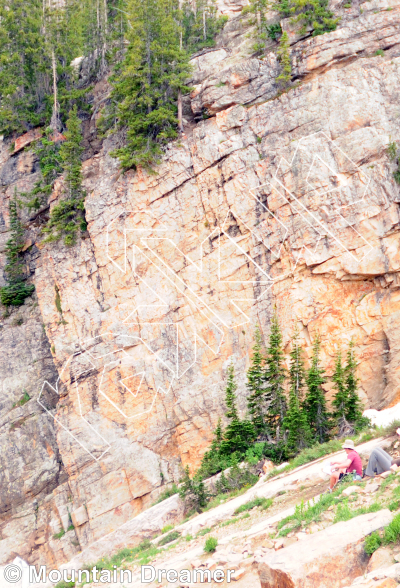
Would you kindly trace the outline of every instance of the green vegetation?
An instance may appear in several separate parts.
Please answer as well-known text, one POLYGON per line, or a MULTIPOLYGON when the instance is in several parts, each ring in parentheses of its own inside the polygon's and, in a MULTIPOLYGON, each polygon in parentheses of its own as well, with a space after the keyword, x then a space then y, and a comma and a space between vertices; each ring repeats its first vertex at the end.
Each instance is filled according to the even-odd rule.
POLYGON ((314 440, 320 443, 328 441, 331 425, 328 412, 326 408, 326 403, 324 391, 321 385, 325 382, 324 375, 324 371, 320 365, 320 349, 321 345, 318 333, 314 339, 311 363, 311 367, 307 374, 306 381, 308 390, 304 402, 304 409, 306 412, 308 421, 314 440))
POLYGON ((379 49, 375 52, 375 56, 382 56, 382 58, 385 54, 384 50, 380 49, 379 49))
POLYGON ((289 38, 286 30, 282 35, 280 39, 279 46, 277 52, 279 62, 282 70, 280 74, 276 79, 276 80, 283 88, 287 88, 291 82, 292 68, 290 54, 290 47, 289 38))
POLYGON ((48 198, 53 190, 54 183, 57 178, 62 172, 62 168, 60 154, 60 143, 53 140, 55 138, 52 129, 48 127, 45 132, 44 136, 34 144, 33 151, 38 158, 39 168, 41 173, 39 179, 30 193, 21 194, 21 198, 25 198, 27 209, 38 210, 47 203, 48 198))
POLYGON ((173 531, 167 535, 158 542, 158 545, 162 546, 167 544, 180 538, 180 533, 177 531, 173 531))
POLYGON ((268 38, 272 38, 269 34, 269 30, 266 17, 266 14, 269 4, 268 0, 250 0, 250 4, 245 8, 244 13, 248 12, 254 15, 249 24, 255 27, 253 51, 257 53, 262 52, 265 47, 268 38))
POLYGON ((197 536, 203 536, 209 533, 210 531, 211 533, 211 528, 207 527, 208 528, 201 529, 197 534, 197 536))
POLYGON ((389 157, 390 160, 396 163, 397 167, 397 168, 393 173, 394 178, 396 182, 396 183, 400 184, 400 160, 398 152, 398 147, 396 142, 390 142, 387 149, 389 157))
POLYGON ((357 366, 354 355, 354 342, 351 340, 347 354, 347 364, 343 367, 341 351, 337 353, 333 378, 335 385, 336 393, 333 402, 334 411, 333 416, 340 437, 351 435, 356 431, 365 427, 368 423, 362 415, 362 407, 357 392, 358 381, 356 375, 356 370, 357 366))
POLYGON ((218 540, 217 539, 213 537, 209 537, 206 541, 204 547, 204 551, 207 553, 212 553, 216 551, 216 548, 218 544, 218 540))
POLYGON ((180 15, 180 21, 182 29, 182 43, 187 52, 191 53, 195 53, 203 49, 215 46, 215 37, 227 21, 229 17, 224 16, 216 18, 216 5, 215 0, 197 0, 195 10, 191 2, 183 2, 180 15))
POLYGON ((28 393, 24 389, 24 393, 22 396, 19 401, 13 404, 13 408, 20 407, 27 403, 30 399, 30 397, 28 393))
POLYGON ((364 549, 366 553, 370 556, 382 545, 382 540, 378 532, 373 532, 372 534, 366 537, 364 544, 364 549))
POLYGON ((170 497, 174 495, 179 493, 179 490, 175 483, 171 486, 171 487, 166 489, 163 493, 161 493, 155 504, 157 504, 170 497))
POLYGON ((265 510, 269 508, 273 504, 273 500, 272 499, 260 498, 258 497, 244 504, 237 508, 234 512, 235 515, 240 514, 240 513, 249 511, 257 507, 262 507, 262 510, 265 510))
POLYGON ((63 529, 61 530, 57 533, 53 535, 53 539, 59 539, 65 535, 66 531, 63 529))
MULTIPOLYGON (((324 390, 322 386, 325 382, 324 373, 320 360, 321 344, 318 334, 314 338, 310 369, 305 370, 299 333, 296 328, 292 338, 289 375, 285 371, 282 335, 276 311, 272 317, 268 345, 265 350, 259 326, 255 328, 253 354, 247 374, 247 387, 249 394, 247 401, 249 417, 240 419, 236 403, 236 385, 233 363, 228 367, 225 403, 227 425, 224 429, 220 419, 215 430, 210 450, 205 453, 200 467, 192 480, 187 469, 180 493, 192 511, 205 510, 211 503, 214 507, 223 496, 254 484, 258 479, 252 468, 266 457, 276 463, 294 457, 284 469, 270 471, 269 477, 297 467, 341 449, 342 443, 339 439, 328 440, 332 434, 349 436, 367 427, 370 421, 362 417, 361 406, 357 391, 356 365, 353 341, 348 347, 346 366, 342 365, 341 354, 337 356, 334 380, 337 389, 334 418, 327 411, 324 390), (219 472, 221 474, 215 485, 217 490, 214 496, 206 490, 202 481, 219 472), (287 388, 289 392, 288 404, 286 397, 287 388), (343 421, 346 425, 343 431, 343 421)), ((361 437, 354 438, 359 442, 372 438, 374 433, 370 431, 361 437)))
POLYGON ((183 49, 181 41, 180 13, 178 2, 166 0, 129 0, 127 6, 129 28, 126 34, 129 45, 119 71, 111 79, 113 90, 111 94, 111 105, 115 107, 107 113, 106 128, 113 125, 126 131, 125 145, 115 150, 114 155, 119 158, 123 170, 140 167, 151 170, 152 166, 160 160, 163 146, 178 136, 177 100, 179 94, 188 93, 190 89, 185 83, 190 71, 188 52, 183 49))
POLYGON ((173 530, 174 526, 174 525, 169 524, 169 525, 164 526, 161 531, 162 534, 167 533, 169 531, 173 530))
POLYGON ((45 241, 50 242, 60 240, 63 236, 65 245, 71 246, 76 243, 78 230, 85 231, 87 226, 84 216, 84 205, 85 193, 82 187, 82 165, 81 156, 83 151, 82 142, 81 123, 77 111, 77 107, 75 106, 70 112, 67 124, 67 130, 65 134, 66 141, 60 146, 60 156, 62 168, 65 173, 64 182, 65 182, 64 197, 52 210, 47 225, 42 231, 47 234, 45 241))
POLYGON ((299 335, 297 326, 292 341, 289 383, 290 384, 289 395, 289 403, 288 410, 283 423, 284 429, 288 431, 287 441, 288 453, 294 454, 312 444, 312 436, 306 413, 302 408, 303 400, 303 392, 305 388, 305 373, 304 362, 302 356, 302 352, 299 341, 299 335))
POLYGON ((6 264, 4 270, 7 284, 0 289, 0 297, 1 303, 5 306, 20 306, 24 304, 25 299, 33 294, 34 290, 34 285, 26 284, 25 279, 24 268, 21 255, 23 246, 23 228, 20 220, 18 216, 17 204, 15 199, 11 199, 9 203, 9 219, 11 236, 6 245, 6 264))
POLYGON ((281 4, 277 5, 283 7, 283 14, 287 15, 287 9, 286 5, 289 4, 290 15, 293 15, 292 22, 300 24, 299 34, 305 34, 308 30, 312 30, 312 36, 317 36, 335 30, 340 19, 334 17, 334 13, 328 8, 329 4, 329 0, 282 0, 281 4))
POLYGON ((400 514, 397 514, 389 524, 383 531, 383 535, 377 532, 372 533, 371 535, 366 538, 364 545, 364 549, 368 555, 372 555, 372 553, 378 549, 382 545, 387 545, 393 543, 397 543, 400 537, 400 514))

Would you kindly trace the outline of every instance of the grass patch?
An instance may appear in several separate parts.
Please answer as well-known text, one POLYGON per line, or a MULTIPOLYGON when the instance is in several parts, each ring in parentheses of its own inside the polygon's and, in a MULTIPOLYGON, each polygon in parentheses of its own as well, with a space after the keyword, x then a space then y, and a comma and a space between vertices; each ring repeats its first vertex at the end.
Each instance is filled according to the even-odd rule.
POLYGON ((204 551, 207 553, 211 553, 215 552, 216 548, 218 544, 218 540, 217 539, 213 537, 209 537, 206 541, 204 547, 204 551))
POLYGON ((65 535, 66 532, 63 528, 61 531, 53 535, 53 539, 59 539, 65 535))
POLYGON ((335 523, 343 521, 347 521, 357 516, 373 512, 377 512, 383 508, 383 505, 376 502, 373 503, 367 507, 361 507, 355 510, 351 510, 347 501, 344 503, 338 505, 337 513, 333 522, 335 523))
POLYGON ((235 515, 239 514, 243 512, 249 511, 257 507, 262 507, 264 511, 265 510, 269 508, 273 503, 273 499, 261 498, 257 497, 252 500, 244 504, 237 508, 234 512, 235 515))
POLYGON ((166 489, 159 497, 153 505, 159 503, 176 494, 180 492, 176 484, 174 483, 171 487, 166 489))
POLYGON ((209 527, 206 528, 201 530, 197 533, 197 537, 206 535, 208 533, 211 531, 211 528, 207 528, 209 527))
POLYGON ((162 539, 158 542, 158 545, 162 546, 167 544, 171 542, 176 540, 176 539, 180 538, 180 533, 177 531, 173 531, 167 535, 162 539))
POLYGON ((278 536, 281 537, 287 536, 291 532, 302 527, 319 521, 322 513, 326 511, 331 506, 337 505, 347 499, 341 495, 343 490, 353 482, 348 482, 347 484, 343 483, 336 491, 329 494, 323 494, 317 502, 313 501, 306 503, 302 502, 296 506, 294 514, 287 517, 278 523, 278 536))
POLYGON ((172 531, 174 529, 174 525, 170 524, 165 526, 164 526, 161 531, 161 534, 163 534, 169 531, 172 531))
POLYGON ((223 527, 225 527, 234 524, 240 521, 245 519, 250 518, 250 515, 247 511, 247 513, 240 517, 236 517, 230 520, 224 522, 220 524, 221 529, 223 527))
POLYGON ((387 545, 393 543, 397 543, 400 537, 400 513, 394 517, 394 518, 384 530, 382 535, 377 532, 372 533, 371 535, 367 537, 364 543, 364 549, 368 555, 372 555, 381 545, 387 545))

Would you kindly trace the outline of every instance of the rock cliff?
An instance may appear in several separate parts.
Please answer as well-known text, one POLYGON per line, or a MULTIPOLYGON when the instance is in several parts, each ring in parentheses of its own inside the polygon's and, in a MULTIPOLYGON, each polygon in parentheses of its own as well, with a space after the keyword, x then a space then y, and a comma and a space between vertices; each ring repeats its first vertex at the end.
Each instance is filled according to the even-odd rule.
MULTIPOLYGON (((281 25, 290 34, 295 87, 283 94, 275 79, 280 71, 272 39, 263 58, 251 56, 248 17, 240 14, 240 2, 219 7, 231 16, 214 49, 193 57, 193 92, 185 103, 185 135, 168 149, 155 175, 130 172, 122 175, 110 153, 122 137, 114 136, 99 143, 94 124, 107 91, 104 80, 94 88, 94 115, 84 124, 87 150, 84 169, 88 231, 75 247, 42 244, 39 234, 41 217, 27 217, 26 263, 37 294, 21 309, 1 318, 0 403, 1 484, 0 564, 18 555, 33 563, 61 563, 151 505, 168 482, 177 481, 187 463, 194 471, 209 444, 217 419, 223 415, 224 372, 231 361, 235 363, 241 411, 245 411, 245 375, 256 322, 265 337, 274 304, 278 308, 286 345, 297 322, 307 351, 317 331, 323 340, 323 361, 330 377, 336 349, 355 339, 362 399, 367 407, 382 408, 400 400, 399 343, 400 306, 399 187, 393 179, 395 165, 388 156, 388 143, 400 140, 399 98, 400 38, 400 0, 353 1, 349 9, 333 1, 332 7, 342 18, 336 31, 317 37, 298 37, 287 18, 281 25)), ((15 152, 3 140, 0 155, 2 261, 8 228, 7 201, 16 192, 30 191, 39 172, 27 136, 15 152)), ((60 194, 60 182, 49 200, 52 207, 60 194)), ((271 12, 271 23, 280 20, 271 12)), ((332 385, 326 384, 328 399, 332 385)))

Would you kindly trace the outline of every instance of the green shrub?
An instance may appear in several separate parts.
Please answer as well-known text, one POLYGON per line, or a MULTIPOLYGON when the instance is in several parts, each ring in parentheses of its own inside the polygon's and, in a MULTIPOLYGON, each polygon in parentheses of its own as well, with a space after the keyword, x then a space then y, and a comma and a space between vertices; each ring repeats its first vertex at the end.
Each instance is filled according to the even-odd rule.
POLYGON ((76 584, 75 582, 65 582, 64 580, 56 584, 55 588, 74 588, 76 584))
POLYGON ((386 544, 392 543, 396 543, 400 536, 400 513, 394 517, 394 518, 389 525, 385 528, 383 538, 383 542, 386 544))
POLYGON ((385 54, 384 50, 380 49, 379 49, 375 52, 375 56, 384 56, 385 54))
POLYGON ((53 535, 53 539, 59 539, 64 536, 66 532, 65 531, 63 528, 61 531, 53 535))
POLYGON ((205 543, 204 550, 206 553, 210 553, 215 552, 218 542, 217 538, 212 537, 208 537, 205 543))
POLYGON ((156 504, 160 503, 161 502, 174 495, 179 493, 179 489, 175 483, 171 487, 166 489, 159 497, 155 503, 156 504))
POLYGON ((173 530, 174 526, 174 525, 169 524, 165 526, 164 526, 161 531, 161 534, 163 534, 169 531, 173 530))
POLYGON ((176 540, 176 539, 180 538, 180 533, 177 531, 173 531, 167 535, 162 539, 160 540, 158 544, 161 546, 165 545, 171 542, 176 540))
POLYGON ((372 534, 366 537, 364 544, 364 548, 365 552, 369 555, 372 555, 382 544, 382 540, 378 533, 377 532, 373 532, 372 534))
POLYGON ((393 500, 388 506, 389 510, 392 512, 398 510, 400 507, 400 501, 398 500, 393 500))

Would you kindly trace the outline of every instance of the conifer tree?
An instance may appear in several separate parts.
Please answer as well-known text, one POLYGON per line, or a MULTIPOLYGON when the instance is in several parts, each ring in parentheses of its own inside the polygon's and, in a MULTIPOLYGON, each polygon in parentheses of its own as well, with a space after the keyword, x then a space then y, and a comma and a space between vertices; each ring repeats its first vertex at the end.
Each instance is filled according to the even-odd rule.
POLYGON ((267 384, 266 399, 268 407, 267 412, 266 419, 269 435, 279 440, 283 421, 287 410, 287 404, 284 389, 284 384, 286 376, 286 371, 284 365, 283 340, 276 309, 275 308, 271 321, 271 327, 265 363, 265 376, 267 384))
POLYGON ((0 301, 6 306, 21 306, 27 297, 31 296, 34 290, 34 286, 25 284, 24 268, 22 264, 20 255, 23 245, 23 228, 18 216, 18 212, 16 200, 12 199, 9 203, 9 215, 11 236, 6 245, 6 256, 7 260, 4 271, 7 282, 6 286, 0 288, 0 301))
POLYGON ((45 240, 48 242, 59 240, 62 236, 66 245, 70 246, 75 244, 77 235, 80 228, 83 232, 87 227, 84 215, 84 205, 85 193, 82 186, 82 167, 81 156, 83 151, 82 142, 81 123, 77 113, 76 105, 70 112, 69 118, 67 122, 67 130, 65 134, 66 139, 60 149, 60 154, 63 170, 65 174, 64 180, 65 184, 64 198, 52 209, 46 228, 42 230, 48 235, 45 240))
POLYGON ((288 34, 284 31, 280 39, 279 44, 278 51, 277 49, 278 60, 280 63, 282 70, 281 74, 275 79, 281 86, 285 88, 289 86, 291 81, 292 69, 290 54, 290 46, 288 34))
POLYGON ((248 407, 252 422, 255 428, 257 435, 262 434, 265 430, 265 414, 266 410, 265 401, 266 387, 265 370, 264 366, 265 362, 260 330, 256 325, 254 336, 255 342, 253 348, 253 355, 251 361, 251 365, 247 373, 247 387, 250 393, 248 399, 248 407))
POLYGON ((333 403, 335 409, 334 416, 338 431, 339 436, 344 436, 352 434, 358 429, 362 428, 367 425, 369 421, 362 416, 362 406, 357 392, 358 380, 356 376, 356 371, 357 365, 354 354, 354 343, 351 339, 347 355, 347 362, 345 367, 343 366, 341 352, 339 351, 336 359, 335 372, 333 378, 335 383, 336 393, 333 403))
POLYGON ((215 0, 196 0, 195 3, 188 1, 183 2, 181 8, 181 19, 183 47, 190 53, 194 53, 208 47, 214 47, 216 34, 220 31, 228 17, 216 17, 217 8, 215 0))
POLYGON ((347 393, 347 411, 346 415, 349 422, 353 424, 355 430, 365 427, 369 424, 369 419, 368 419, 362 415, 363 410, 361 402, 357 392, 358 382, 359 381, 356 375, 357 363, 355 359, 354 345, 354 341, 351 339, 348 350, 346 366, 344 370, 346 391, 347 393))
POLYGON ((153 165, 158 162, 162 154, 162 148, 171 140, 177 137, 178 122, 177 113, 177 103, 179 91, 185 95, 190 89, 185 82, 190 73, 189 54, 180 45, 179 6, 177 0, 129 0, 127 6, 129 27, 127 31, 127 38, 129 43, 120 73, 113 78, 112 104, 116 104, 116 111, 112 111, 105 117, 109 125, 114 119, 117 126, 126 131, 126 144, 113 153, 119 159, 123 169, 142 167, 151 170, 153 165))
POLYGON ((283 428, 288 432, 287 441, 288 450, 293 454, 311 445, 312 438, 310 429, 308 424, 306 412, 302 408, 305 383, 305 375, 304 362, 302 356, 302 350, 299 341, 299 334, 297 326, 292 339, 292 349, 290 355, 290 385, 288 410, 283 423, 283 428))
POLYGON ((255 36, 255 42, 252 49, 256 52, 260 52, 264 49, 266 41, 268 37, 268 29, 267 22, 266 13, 268 9, 269 0, 250 0, 250 4, 247 10, 254 14, 254 19, 250 24, 255 25, 256 29, 255 36))
POLYGON ((255 440, 256 434, 255 430, 251 422, 247 420, 240 420, 237 410, 236 401, 236 391, 237 387, 235 379, 234 367, 232 363, 228 368, 227 387, 226 385, 225 403, 227 408, 226 415, 230 422, 227 426, 224 432, 223 439, 220 450, 222 454, 229 455, 235 452, 243 455, 254 440, 255 440))
POLYGON ((304 402, 304 409, 307 415, 307 419, 314 439, 320 443, 322 443, 328 440, 331 425, 328 412, 326 406, 326 401, 322 385, 325 381, 323 376, 324 372, 320 365, 320 339, 318 333, 314 340, 312 357, 311 362, 311 366, 307 373, 306 379, 307 389, 307 393, 304 402))
POLYGON ((333 403, 334 410, 333 415, 334 420, 337 427, 339 436, 344 436, 352 434, 354 431, 347 419, 348 413, 347 407, 348 399, 348 393, 345 381, 345 371, 342 360, 342 355, 341 350, 339 350, 336 357, 335 364, 335 371, 333 375, 333 379, 336 391, 333 403))

